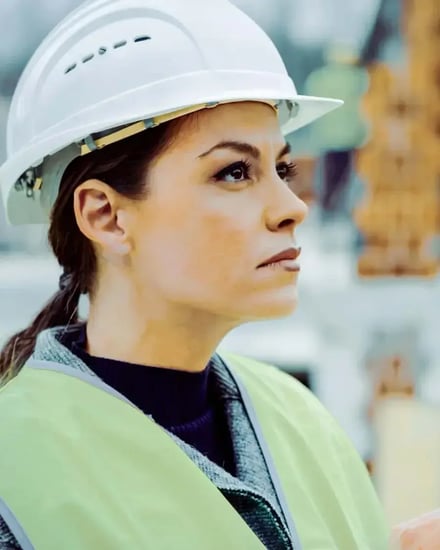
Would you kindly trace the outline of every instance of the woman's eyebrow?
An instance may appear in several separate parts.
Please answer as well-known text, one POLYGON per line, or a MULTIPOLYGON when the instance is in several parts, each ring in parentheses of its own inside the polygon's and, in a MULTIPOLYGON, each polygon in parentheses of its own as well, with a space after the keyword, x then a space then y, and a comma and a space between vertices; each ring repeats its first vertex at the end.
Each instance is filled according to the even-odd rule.
MULTIPOLYGON (((240 153, 248 154, 255 159, 258 160, 261 158, 261 153, 259 149, 253 145, 245 142, 233 141, 222 141, 215 145, 211 148, 205 152, 199 155, 199 159, 205 157, 217 150, 226 149, 230 149, 240 153)), ((277 160, 291 152, 291 146, 287 141, 280 151, 277 157, 277 160)))

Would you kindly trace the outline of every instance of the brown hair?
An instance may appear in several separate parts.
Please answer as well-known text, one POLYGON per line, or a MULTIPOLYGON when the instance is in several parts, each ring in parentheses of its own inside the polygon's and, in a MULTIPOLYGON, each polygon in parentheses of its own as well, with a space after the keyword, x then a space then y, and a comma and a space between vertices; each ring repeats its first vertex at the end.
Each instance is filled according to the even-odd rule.
POLYGON ((60 280, 60 287, 28 327, 14 335, 7 341, 0 353, 0 379, 8 379, 17 373, 32 354, 38 334, 47 328, 67 325, 78 322, 78 303, 81 294, 91 292, 93 288, 97 264, 94 250, 89 240, 82 234, 77 225, 74 213, 73 204, 74 191, 85 180, 95 178, 105 182, 119 193, 134 200, 144 198, 147 193, 146 178, 149 162, 169 144, 179 122, 176 120, 145 131, 82 157, 74 158, 63 175, 58 196, 52 210, 48 237, 50 245, 64 272, 60 280))

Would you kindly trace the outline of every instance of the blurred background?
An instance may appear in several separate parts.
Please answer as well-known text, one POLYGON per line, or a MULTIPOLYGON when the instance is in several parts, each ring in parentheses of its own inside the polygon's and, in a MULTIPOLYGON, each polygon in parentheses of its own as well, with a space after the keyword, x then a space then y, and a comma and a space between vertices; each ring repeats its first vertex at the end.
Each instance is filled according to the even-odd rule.
MULTIPOLYGON (((310 204, 310 216, 298 234, 303 249, 299 310, 289 319, 247 325, 229 335, 221 346, 279 365, 310 388, 343 426, 370 470, 391 522, 400 521, 440 505, 440 139, 440 3, 434 0, 247 0, 234 1, 266 30, 277 45, 300 93, 344 98, 344 107, 289 138, 300 170, 294 189, 310 204)), ((0 212, 0 342, 27 324, 58 286, 59 269, 46 246, 46 227, 9 228, 0 212)), ((21 71, 41 40, 66 13, 81 3, 76 0, 1 0, 0 13, 0 163, 6 158, 6 125, 8 106, 21 71)))

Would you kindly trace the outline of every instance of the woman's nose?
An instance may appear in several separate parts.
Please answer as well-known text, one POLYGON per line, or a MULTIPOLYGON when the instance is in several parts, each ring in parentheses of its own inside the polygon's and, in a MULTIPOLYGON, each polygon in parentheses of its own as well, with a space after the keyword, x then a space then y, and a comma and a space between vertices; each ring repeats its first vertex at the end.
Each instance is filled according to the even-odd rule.
POLYGON ((278 180, 274 186, 272 186, 272 191, 270 201, 270 205, 266 210, 266 224, 269 230, 274 231, 286 230, 293 231, 293 229, 304 221, 308 213, 308 207, 305 202, 298 197, 287 185, 284 181, 278 180))

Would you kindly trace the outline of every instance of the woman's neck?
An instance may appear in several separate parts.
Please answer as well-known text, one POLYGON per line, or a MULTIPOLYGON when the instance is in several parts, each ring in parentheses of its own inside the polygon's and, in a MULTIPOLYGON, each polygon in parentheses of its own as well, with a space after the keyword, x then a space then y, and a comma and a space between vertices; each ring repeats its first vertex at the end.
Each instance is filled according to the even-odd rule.
POLYGON ((126 296, 122 300, 113 295, 110 301, 108 292, 106 298, 101 300, 99 294, 91 301, 87 329, 87 351, 92 355, 139 364, 155 366, 191 372, 200 372, 205 368, 223 337, 238 324, 217 317, 207 312, 197 311, 181 306, 158 304, 155 299, 146 304, 135 303, 126 296))

